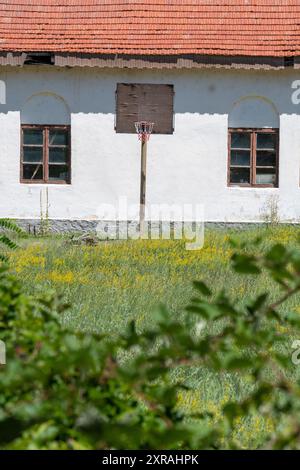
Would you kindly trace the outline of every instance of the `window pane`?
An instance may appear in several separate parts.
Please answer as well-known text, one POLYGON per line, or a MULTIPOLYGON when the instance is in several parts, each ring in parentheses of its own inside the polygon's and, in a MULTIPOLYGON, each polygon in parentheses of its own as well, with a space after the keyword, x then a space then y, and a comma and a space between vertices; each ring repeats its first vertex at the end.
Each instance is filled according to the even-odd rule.
POLYGON ((52 163, 67 163, 68 153, 66 148, 52 147, 54 148, 49 148, 49 162, 52 163))
POLYGON ((69 177, 69 173, 68 166, 64 165, 49 165, 49 180, 57 180, 68 181, 69 177))
POLYGON ((41 162, 42 164, 43 160, 43 147, 23 147, 23 162, 34 163, 41 162))
POLYGON ((41 129, 23 129, 23 143, 26 145, 43 145, 43 130, 41 129))
POLYGON ((230 171, 230 182, 234 184, 243 184, 250 183, 250 169, 248 168, 231 168, 230 171))
POLYGON ((260 133, 258 133, 257 136, 257 149, 271 149, 275 150, 276 148, 276 141, 277 137, 276 134, 260 133))
POLYGON ((276 166, 276 154, 275 152, 263 151, 257 151, 256 164, 258 166, 276 166))
POLYGON ((235 148, 250 149, 250 134, 248 133, 232 133, 231 136, 231 148, 233 149, 235 148))
POLYGON ((66 130, 60 129, 62 130, 56 129, 50 129, 49 132, 49 145, 68 145, 68 131, 66 130))
POLYGON ((23 179, 30 180, 42 180, 43 178, 43 166, 41 165, 24 164, 23 167, 23 179))
POLYGON ((246 150, 231 150, 231 164, 232 166, 236 165, 241 166, 250 166, 250 151, 246 150))
POLYGON ((271 169, 267 169, 259 168, 256 171, 256 184, 270 184, 275 185, 276 181, 276 172, 275 168, 271 169))

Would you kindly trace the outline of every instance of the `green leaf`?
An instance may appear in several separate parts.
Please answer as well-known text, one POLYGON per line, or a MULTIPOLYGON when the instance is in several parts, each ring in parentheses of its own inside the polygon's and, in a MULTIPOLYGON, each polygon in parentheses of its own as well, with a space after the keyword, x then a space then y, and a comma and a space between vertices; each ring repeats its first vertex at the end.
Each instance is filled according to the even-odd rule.
POLYGON ((194 281, 193 284, 195 288, 201 292, 201 294, 208 297, 212 295, 212 293, 211 291, 204 282, 200 281, 194 281))
POLYGON ((233 268, 236 272, 244 274, 260 274, 261 270, 257 265, 255 257, 248 255, 238 254, 234 254, 232 257, 233 264, 233 268))
POLYGON ((285 259, 287 254, 287 250, 286 247, 281 244, 275 244, 269 251, 266 255, 265 258, 270 261, 282 263, 285 259))
POLYGON ((248 311, 252 314, 260 310, 266 302, 268 297, 268 293, 264 293, 264 294, 259 295, 253 302, 246 307, 248 311))

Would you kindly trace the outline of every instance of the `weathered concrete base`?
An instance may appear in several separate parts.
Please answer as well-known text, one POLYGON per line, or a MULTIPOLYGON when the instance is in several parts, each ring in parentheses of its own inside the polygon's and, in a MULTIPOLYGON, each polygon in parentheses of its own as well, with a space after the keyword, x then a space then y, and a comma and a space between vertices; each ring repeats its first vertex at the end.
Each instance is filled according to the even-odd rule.
POLYGON ((19 219, 14 221, 28 233, 37 234, 42 231, 60 234, 67 233, 80 233, 84 232, 91 233, 95 233, 98 221, 78 220, 50 220, 42 222, 38 219, 19 219))
MULTIPOLYGON (((42 231, 56 234, 79 233, 91 233, 96 234, 102 239, 116 239, 139 238, 139 225, 137 221, 100 221, 78 220, 50 220, 46 223, 36 219, 22 219, 14 221, 27 232, 33 234, 38 234, 42 231)), ((150 239, 162 238, 163 233, 167 239, 169 231, 173 238, 182 238, 181 235, 183 229, 182 222, 156 222, 146 223, 145 232, 150 239)), ((232 222, 204 222, 204 228, 223 229, 245 230, 260 226, 267 225, 263 222, 259 223, 245 222, 240 223, 232 222)), ((201 229, 202 223, 196 222, 185 223, 185 230, 190 230, 201 229)), ((299 224, 293 223, 284 223, 281 225, 286 225, 299 226, 299 224)))
MULTIPOLYGON (((56 234, 75 233, 90 233, 98 235, 102 239, 129 239, 140 238, 139 225, 138 221, 98 221, 76 220, 50 220, 46 222, 42 222, 34 219, 26 220, 23 219, 14 221, 27 232, 33 234, 38 234, 42 232, 47 232, 56 234)), ((164 238, 171 238, 167 236, 170 232, 176 238, 182 238, 182 230, 195 230, 196 228, 200 229, 203 224, 193 222, 185 223, 183 228, 183 222, 169 222, 155 221, 153 222, 145 222, 145 238, 158 239, 164 235, 164 238)))

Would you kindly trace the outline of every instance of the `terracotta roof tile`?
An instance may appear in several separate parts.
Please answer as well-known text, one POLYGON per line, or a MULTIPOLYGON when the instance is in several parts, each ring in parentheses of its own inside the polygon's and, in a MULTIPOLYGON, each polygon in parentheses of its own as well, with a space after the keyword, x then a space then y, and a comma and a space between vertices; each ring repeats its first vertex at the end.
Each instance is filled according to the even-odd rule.
POLYGON ((300 55, 300 0, 56 0, 0 0, 0 51, 35 51, 106 54, 163 55, 188 54, 266 56, 287 56, 300 55))

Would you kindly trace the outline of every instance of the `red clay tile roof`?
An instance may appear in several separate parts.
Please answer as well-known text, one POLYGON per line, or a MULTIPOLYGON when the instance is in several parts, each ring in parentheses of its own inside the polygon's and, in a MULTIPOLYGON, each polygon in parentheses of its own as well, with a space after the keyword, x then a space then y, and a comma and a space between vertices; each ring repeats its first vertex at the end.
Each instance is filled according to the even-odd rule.
POLYGON ((191 54, 259 56, 283 56, 300 55, 300 0, 55 0, 0 0, 0 51, 36 51, 103 54, 166 55, 191 54))

